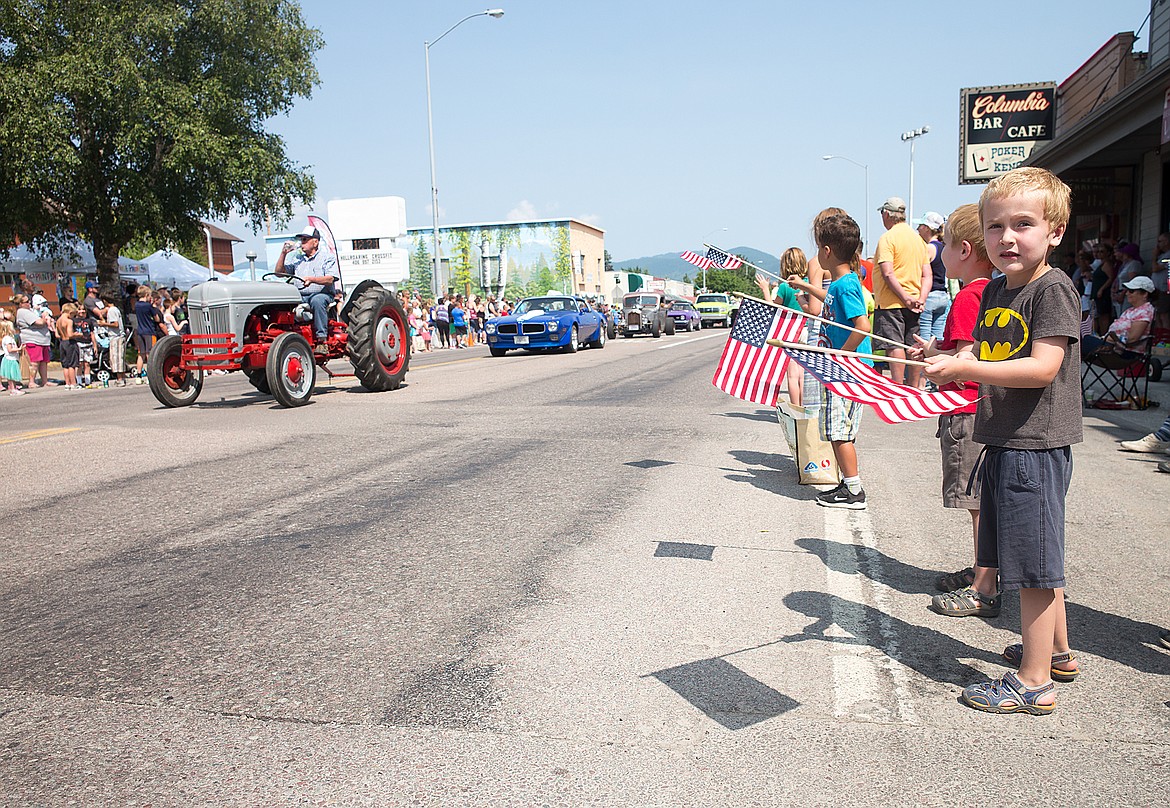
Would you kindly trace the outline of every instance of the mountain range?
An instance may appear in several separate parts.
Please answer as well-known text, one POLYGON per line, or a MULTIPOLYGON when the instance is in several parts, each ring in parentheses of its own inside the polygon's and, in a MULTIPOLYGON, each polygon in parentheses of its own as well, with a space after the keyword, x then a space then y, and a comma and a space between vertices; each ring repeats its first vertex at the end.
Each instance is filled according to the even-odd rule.
MULTIPOLYGON (((639 271, 650 276, 682 280, 684 274, 693 280, 702 276, 702 269, 683 260, 677 252, 624 260, 613 264, 614 269, 626 271, 639 271)), ((773 273, 779 273, 779 258, 766 252, 751 247, 730 247, 729 252, 738 255, 747 261, 773 273)))

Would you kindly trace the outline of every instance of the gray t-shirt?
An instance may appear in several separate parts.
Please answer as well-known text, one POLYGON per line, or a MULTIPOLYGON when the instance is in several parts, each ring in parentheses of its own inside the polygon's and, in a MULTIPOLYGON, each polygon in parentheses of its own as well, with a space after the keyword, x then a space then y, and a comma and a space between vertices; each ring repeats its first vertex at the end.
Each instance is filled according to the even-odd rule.
POLYGON ((50 328, 47 324, 36 325, 35 321, 41 317, 38 313, 26 308, 18 308, 15 318, 15 325, 19 332, 21 343, 42 346, 51 346, 50 328))
MULTIPOLYGON (((287 258, 285 264, 285 270, 303 278, 308 277, 331 276, 337 278, 336 265, 336 259, 326 251, 319 247, 311 258, 298 249, 287 258)), ((327 286, 317 283, 310 283, 301 290, 302 294, 307 295, 323 291, 332 295, 334 288, 332 284, 327 286)))
POLYGON ((980 385, 981 398, 978 403, 973 440, 986 445, 1018 449, 1051 449, 1079 443, 1083 440, 1080 380, 1080 307, 1078 294, 1067 274, 1058 270, 1050 270, 1022 287, 1010 290, 1004 277, 992 279, 983 293, 979 314, 973 333, 979 360, 999 361, 1030 356, 1034 340, 1062 336, 1070 339, 1059 371, 1051 384, 1043 388, 1010 388, 984 384, 980 385))

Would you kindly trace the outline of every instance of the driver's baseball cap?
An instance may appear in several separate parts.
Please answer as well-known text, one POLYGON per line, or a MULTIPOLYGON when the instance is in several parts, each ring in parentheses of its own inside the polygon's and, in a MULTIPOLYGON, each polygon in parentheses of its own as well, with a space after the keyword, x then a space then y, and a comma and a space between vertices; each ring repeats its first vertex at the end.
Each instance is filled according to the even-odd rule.
POLYGON ((310 225, 297 234, 297 238, 302 240, 311 239, 320 239, 320 233, 318 229, 310 225))

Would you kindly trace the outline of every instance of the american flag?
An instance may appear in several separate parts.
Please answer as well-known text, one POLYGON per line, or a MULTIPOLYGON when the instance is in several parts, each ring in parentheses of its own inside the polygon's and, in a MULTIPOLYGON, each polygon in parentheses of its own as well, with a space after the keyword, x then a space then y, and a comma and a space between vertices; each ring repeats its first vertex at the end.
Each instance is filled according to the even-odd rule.
POLYGON ((711 259, 700 255, 691 251, 685 251, 680 255, 685 261, 705 270, 709 270, 715 264, 711 259))
POLYGON ((925 419, 954 412, 970 405, 977 397, 977 390, 932 393, 893 383, 858 358, 796 349, 785 349, 786 353, 831 391, 845 399, 869 405, 883 421, 893 424, 925 419))
POLYGON ((1091 315, 1085 315, 1081 321, 1080 334, 1082 338, 1093 334, 1093 324, 1091 315))
POLYGON ((735 256, 714 247, 710 247, 707 254, 707 258, 720 268, 729 270, 733 270, 742 266, 742 260, 735 256))
POLYGON ((769 338, 790 341, 798 339, 807 319, 798 313, 745 298, 741 306, 717 367, 712 382, 716 387, 732 396, 760 405, 775 406, 788 360, 783 350, 765 343, 769 338))

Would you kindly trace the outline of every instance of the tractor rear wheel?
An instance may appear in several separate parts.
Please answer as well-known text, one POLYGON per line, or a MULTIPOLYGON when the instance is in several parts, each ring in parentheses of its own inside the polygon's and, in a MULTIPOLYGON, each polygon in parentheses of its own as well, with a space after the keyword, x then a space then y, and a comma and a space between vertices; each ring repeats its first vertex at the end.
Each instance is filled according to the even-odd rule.
POLYGON ((245 369, 244 372, 249 382, 261 393, 267 395, 271 395, 272 391, 269 385, 267 377, 266 370, 251 370, 245 369))
POLYGON ((161 338, 150 352, 148 363, 148 380, 151 391, 159 402, 168 407, 181 407, 193 404, 200 394, 203 382, 202 370, 183 370, 180 366, 182 347, 182 337, 178 335, 169 335, 161 338))
POLYGON ((357 378, 366 389, 375 392, 395 390, 400 386, 407 372, 409 361, 409 340, 405 313, 393 292, 381 286, 372 286, 364 291, 353 304, 349 317, 347 351, 357 378))
POLYGON ((279 335, 272 343, 269 349, 266 364, 266 381, 273 395, 282 406, 295 407, 307 404, 311 398, 315 382, 316 368, 312 348, 300 333, 287 332, 279 335))

